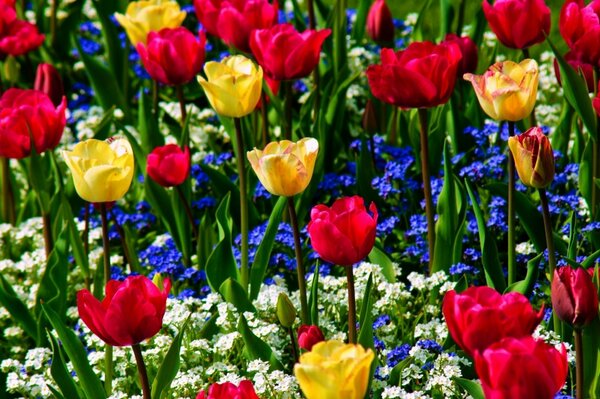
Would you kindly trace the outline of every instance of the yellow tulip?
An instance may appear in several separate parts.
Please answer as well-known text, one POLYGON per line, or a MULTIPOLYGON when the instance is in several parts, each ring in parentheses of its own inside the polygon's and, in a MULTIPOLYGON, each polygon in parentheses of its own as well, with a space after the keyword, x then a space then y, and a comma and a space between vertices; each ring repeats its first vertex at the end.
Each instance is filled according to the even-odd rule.
POLYGON ((531 113, 535 104, 538 85, 538 66, 535 60, 527 59, 517 63, 510 61, 499 62, 493 65, 482 75, 465 74, 463 79, 471 81, 481 106, 488 116, 496 120, 502 120, 515 122, 523 119, 531 113))
POLYGON ((199 76, 198 81, 203 88, 211 105, 219 115, 240 118, 252 112, 255 108, 260 98, 262 86, 263 74, 262 68, 256 65, 249 59, 240 55, 227 57, 220 62, 207 62, 203 68, 208 80, 199 76))
POLYGON ((286 140, 268 143, 264 150, 255 149, 247 152, 247 157, 263 186, 272 194, 279 196, 291 197, 305 190, 311 180, 319 147, 318 141, 313 138, 303 138, 296 143, 286 140))
POLYGON ((147 34, 152 31, 158 31, 164 28, 175 28, 181 25, 186 16, 186 12, 180 10, 180 6, 177 2, 169 0, 148 0, 146 1, 136 1, 129 3, 125 15, 119 13, 115 13, 116 18, 120 24, 125 30, 132 44, 136 47, 139 42, 146 44, 147 34))
POLYGON ((129 189, 134 173, 134 158, 131 146, 127 140, 122 138, 118 138, 110 141, 103 141, 91 139, 77 143, 71 152, 63 151, 62 154, 73 176, 74 184, 77 192, 82 199, 94 203, 111 202, 122 198, 129 189))
POLYGON ((509 147, 514 159, 516 169, 521 180, 525 185, 536 188, 545 188, 553 181, 555 170, 553 151, 549 140, 544 134, 541 128, 534 127, 517 136, 509 137, 508 142, 509 147))
POLYGON ((311 351, 303 354, 294 368, 294 373, 299 383, 301 389, 307 399, 363 399, 367 389, 371 364, 374 358, 374 353, 369 349, 365 350, 362 346, 353 344, 345 344, 339 341, 323 341, 314 345, 311 351))

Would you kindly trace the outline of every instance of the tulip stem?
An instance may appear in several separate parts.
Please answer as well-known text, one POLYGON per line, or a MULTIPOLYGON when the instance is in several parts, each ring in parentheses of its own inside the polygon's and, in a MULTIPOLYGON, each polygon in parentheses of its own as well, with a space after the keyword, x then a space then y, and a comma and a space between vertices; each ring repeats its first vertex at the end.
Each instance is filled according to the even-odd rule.
POLYGON ((107 343, 105 346, 105 379, 104 383, 105 389, 107 396, 110 396, 112 393, 113 367, 114 369, 113 360, 113 347, 107 343))
POLYGON ((14 196, 12 183, 10 170, 9 159, 5 157, 1 157, 2 177, 2 190, 3 208, 2 206, 3 214, 3 221, 15 225, 16 221, 16 216, 14 196))
POLYGON ((288 140, 292 140, 292 129, 293 131, 292 122, 292 103, 293 99, 292 82, 290 81, 284 81, 283 84, 285 98, 284 99, 284 134, 284 138, 288 140))
POLYGON ((144 361, 142 352, 139 344, 133 344, 132 347, 138 369, 139 374, 140 382, 142 386, 143 396, 144 399, 151 399, 151 392, 148 379, 146 368, 144 361))
POLYGON ((43 230, 43 234, 45 250, 46 258, 48 260, 53 249, 53 242, 51 222, 51 215, 47 212, 43 212, 42 214, 43 230))
POLYGON ((576 399, 584 399, 584 360, 583 343, 582 328, 575 328, 574 331, 575 339, 576 361, 576 399))
MULTIPOLYGON (((297 363, 298 361, 298 354, 296 346, 296 339, 295 337, 293 328, 289 327, 288 329, 290 338, 292 352, 293 360, 293 364, 297 363)), ((293 366, 292 364, 292 368, 293 370, 293 366)))
POLYGON ((546 194, 546 190, 542 188, 543 189, 538 189, 539 192, 542 209, 544 225, 546 241, 547 242, 548 258, 550 278, 552 279, 556 265, 556 260, 552 228, 549 210, 548 199, 546 194))
MULTIPOLYGON (((103 251, 104 269, 104 286, 105 288, 110 278, 110 245, 108 235, 108 224, 106 203, 100 203, 100 207, 102 230, 103 251)), ((108 395, 112 394, 113 364, 113 347, 107 344, 105 347, 105 389, 108 395)))
POLYGON ((159 86, 157 81, 153 79, 152 88, 152 105, 153 113, 156 117, 158 114, 159 92, 159 86))
MULTIPOLYGON (((82 238, 84 249, 85 257, 89 259, 89 227, 90 209, 90 205, 86 201, 85 205, 84 218, 84 229, 82 233, 82 238)), ((90 280, 88 275, 84 276, 86 289, 90 290, 90 280)))
POLYGON ((267 101, 268 97, 264 90, 261 95, 262 96, 261 107, 262 130, 262 149, 266 146, 269 134, 268 114, 267 105, 267 101))
POLYGON ((316 24, 314 8, 313 0, 309 0, 307 1, 307 5, 309 20, 309 29, 313 30, 316 28, 316 24))
POLYGON ((288 197, 288 208, 293 232, 297 269, 297 274, 299 290, 300 294, 301 312, 300 312, 302 324, 310 324, 308 313, 308 306, 306 288, 305 269, 303 264, 301 248, 300 233, 293 197, 288 197))
MULTIPOLYGON (((181 114, 181 126, 184 127, 186 122, 187 114, 185 100, 183 89, 182 85, 177 85, 176 88, 176 94, 179 102, 181 114)), ((185 143, 181 143, 182 147, 185 143)))
POLYGON ((431 275, 434 271, 433 265, 435 242, 435 233, 434 214, 433 203, 430 179, 429 164, 428 132, 427 119, 427 109, 423 108, 419 108, 418 113, 420 124, 421 160, 423 186, 426 209, 427 225, 427 232, 429 263, 429 271, 431 275))
MULTIPOLYGON (((508 284, 511 285, 516 281, 516 258, 515 235, 515 211, 514 204, 515 182, 515 165, 513 156, 511 151, 508 151, 508 192, 507 196, 508 208, 507 212, 508 222, 508 249, 507 253, 508 257, 508 284)), ((508 123, 509 137, 513 137, 515 133, 515 123, 510 121, 508 123)))
POLYGON ((58 6, 59 0, 51 0, 50 21, 50 31, 51 41, 50 43, 52 48, 54 49, 56 44, 57 36, 57 18, 58 6))
POLYGON ((234 118, 234 122, 236 135, 236 151, 237 149, 236 159, 239 178, 240 204, 241 245, 241 285, 247 292, 249 281, 248 258, 248 208, 246 182, 246 171, 244 159, 245 159, 244 148, 245 150, 240 118, 234 118))
POLYGON ((182 189, 181 190, 181 185, 177 185, 176 187, 175 185, 176 192, 177 192, 185 211, 189 221, 190 222, 193 233, 196 239, 198 239, 198 230, 195 223, 192 211, 190 205, 186 199, 182 189))
POLYGON ((355 344, 357 343, 356 330, 356 314, 355 291, 353 272, 353 268, 351 264, 350 266, 343 266, 346 271, 347 280, 348 300, 348 321, 349 343, 355 344))

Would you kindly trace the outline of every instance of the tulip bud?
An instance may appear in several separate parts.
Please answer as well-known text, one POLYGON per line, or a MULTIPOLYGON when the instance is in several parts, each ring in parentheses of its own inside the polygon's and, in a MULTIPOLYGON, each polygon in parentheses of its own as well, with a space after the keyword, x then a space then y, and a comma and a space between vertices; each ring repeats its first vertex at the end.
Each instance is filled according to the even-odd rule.
POLYGON ((325 340, 324 336, 318 326, 314 325, 301 325, 298 330, 298 346, 302 349, 310 351, 314 345, 320 342, 325 340))
POLYGON ((386 45, 389 46, 394 42, 394 25, 390 9, 389 8, 384 0, 375 0, 368 12, 366 24, 366 32, 371 39, 382 46, 386 45))
POLYGON ((186 145, 183 149, 175 144, 168 144, 168 145, 156 147, 147 157, 147 174, 157 183, 164 187, 171 187, 180 185, 187 179, 190 169, 190 156, 189 149, 186 145))
POLYGON ((284 292, 279 294, 276 306, 276 311, 277 317, 281 325, 286 328, 291 328, 296 318, 296 311, 292 303, 289 298, 284 292))
POLYGON ((511 152, 513 156, 518 174, 521 180, 525 185, 536 188, 546 188, 552 181, 555 173, 553 152, 550 142, 539 127, 532 127, 523 134, 509 138, 508 143, 511 152))
POLYGON ((34 89, 41 91, 48 95, 54 105, 57 107, 61 104, 62 99, 64 95, 64 90, 62 80, 60 75, 56 69, 52 65, 44 63, 38 64, 34 86, 34 89))
POLYGON ((464 36, 460 37, 456 34, 448 33, 443 42, 451 42, 457 44, 459 47, 462 55, 462 59, 457 70, 457 76, 461 76, 465 73, 472 73, 477 69, 478 59, 478 53, 477 46, 473 40, 468 36, 464 36))
POLYGON ((379 130, 377 114, 373 101, 369 99, 366 104, 365 109, 362 116, 362 126, 365 131, 371 135, 377 133, 379 130))
POLYGON ((598 314, 598 307, 599 303, 598 294, 595 286, 589 273, 584 268, 578 268, 574 269, 570 266, 566 266, 555 269, 551 287, 551 294, 552 304, 555 314, 562 320, 577 328, 583 327, 595 319, 598 314))
POLYGON ((18 81, 20 73, 20 65, 13 56, 8 56, 4 62, 3 69, 4 76, 6 80, 12 84, 14 84, 18 81))

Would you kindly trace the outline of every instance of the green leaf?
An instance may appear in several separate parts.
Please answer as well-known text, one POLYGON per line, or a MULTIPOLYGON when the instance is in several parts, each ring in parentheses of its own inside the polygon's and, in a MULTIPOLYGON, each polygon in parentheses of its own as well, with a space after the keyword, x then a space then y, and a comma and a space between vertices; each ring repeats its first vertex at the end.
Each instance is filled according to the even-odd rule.
POLYGON ((138 130, 140 134, 141 142, 145 153, 149 153, 156 147, 164 145, 164 138, 159 129, 158 122, 158 118, 153 113, 151 100, 144 90, 140 90, 138 113, 138 130))
POLYGON ((582 267, 584 268, 588 268, 593 266, 596 261, 600 256, 600 250, 597 250, 586 258, 581 264, 582 267))
POLYGON ((211 288, 214 292, 218 292, 223 282, 229 278, 237 280, 239 273, 234 255, 232 249, 231 226, 231 220, 228 216, 229 212, 230 195, 228 193, 221 202, 216 212, 217 221, 219 228, 219 234, 220 240, 207 260, 206 269, 206 274, 207 280, 211 288))
POLYGON ((72 363, 74 369, 77 374, 83 391, 88 399, 106 399, 106 395, 104 389, 100 380, 93 370, 87 357, 87 352, 73 331, 67 328, 57 314, 50 308, 42 304, 42 308, 51 325, 55 330, 63 346, 65 352, 72 363))
POLYGON ((74 221, 72 210, 67 198, 61 193, 60 197, 61 199, 61 210, 63 217, 64 223, 66 223, 66 228, 68 232, 68 241, 70 242, 75 262, 80 269, 85 279, 89 279, 90 275, 89 260, 87 255, 84 249, 83 242, 76 225, 74 221))
POLYGON ((315 267, 314 273, 313 274, 312 281, 309 298, 308 299, 308 306, 310 313, 310 323, 313 325, 318 325, 318 292, 319 270, 319 263, 317 260, 315 267))
MULTIPOLYGON (((365 289, 361 307, 359 323, 360 323, 360 329, 358 339, 358 343, 365 348, 370 348, 375 353, 377 353, 374 342, 373 328, 372 311, 373 301, 371 294, 373 283, 373 277, 371 272, 370 274, 365 289)), ((370 366, 369 387, 371 384, 378 361, 376 356, 370 366)))
POLYGON ((369 150, 365 136, 362 137, 360 150, 356 164, 356 190, 360 193, 367 203, 374 201, 379 206, 381 201, 375 190, 371 187, 371 182, 375 176, 374 161, 369 150))
POLYGON ((592 209, 593 178, 594 174, 593 167, 593 152, 594 142, 590 136, 586 142, 582 158, 579 165, 578 187, 582 197, 585 199, 588 205, 589 209, 592 209))
POLYGON ((94 127, 93 130, 94 134, 93 137, 98 140, 106 140, 110 132, 110 128, 114 120, 114 112, 116 108, 114 105, 110 109, 106 110, 101 119, 94 127))
POLYGON ((63 396, 67 398, 81 398, 81 395, 73 378, 66 367, 66 363, 64 358, 63 351, 55 338, 52 334, 47 333, 51 346, 53 352, 52 361, 50 368, 52 377, 57 384, 63 396))
POLYGON ((164 391, 169 389, 179 370, 180 366, 180 351, 184 333, 189 323, 191 314, 183 324, 170 346, 160 366, 152 384, 151 398, 160 399, 163 392, 164 391))
POLYGON ((249 327, 246 320, 243 315, 240 315, 237 329, 244 341, 245 345, 245 354, 249 360, 255 360, 259 359, 270 363, 271 370, 284 370, 283 366, 277 358, 268 344, 254 334, 249 327))
POLYGON ((235 306, 239 313, 248 312, 255 312, 256 310, 249 299, 246 292, 242 286, 235 280, 231 278, 227 278, 219 287, 219 291, 225 300, 235 306))
POLYGON ((478 227, 483 267, 485 272, 487 285, 495 289, 502 294, 506 288, 506 284, 498 257, 497 250, 497 246, 494 237, 488 232, 483 215, 471 188, 469 181, 465 179, 465 185, 472 204, 478 227))
POLYGON ((542 252, 534 258, 527 262, 527 273, 525 279, 520 281, 516 282, 508 287, 505 292, 518 292, 528 297, 530 296, 533 291, 534 286, 537 280, 539 272, 538 264, 544 253, 542 252))
POLYGON ((4 306, 11 316, 34 341, 38 342, 39 338, 37 328, 37 323, 27 307, 19 298, 8 281, 0 273, 0 304, 4 306))
POLYGON ((262 240, 257 249, 253 263, 252 262, 250 281, 250 300, 254 300, 258 297, 269 262, 279 225, 281 221, 283 212, 287 204, 287 198, 280 197, 270 215, 268 225, 262 240))
POLYGON ((568 258, 575 259, 577 255, 577 216, 576 212, 572 212, 570 220, 570 235, 568 248, 567 255, 568 258))
POLYGON ((597 315, 596 318, 588 325, 583 330, 583 347, 585 351, 585 356, 583 356, 584 384, 583 397, 588 398, 596 398, 600 397, 600 320, 597 315))
POLYGON ((403 370, 410 364, 415 361, 410 355, 397 364, 393 368, 390 372, 388 382, 388 386, 400 386, 400 380, 403 370))
POLYGON ((464 291, 469 288, 468 281, 468 280, 465 274, 464 273, 456 284, 455 283, 454 290, 458 293, 460 293, 464 291))
POLYGON ((368 256, 369 261, 380 266, 383 274, 386 279, 390 284, 396 282, 396 266, 385 252, 380 248, 380 244, 376 241, 376 242, 368 256))
POLYGON ((361 43, 364 37, 365 33, 366 21, 367 17, 372 1, 370 0, 363 0, 358 3, 356 13, 356 18, 353 24, 352 36, 356 43, 361 43))
POLYGON ((462 378, 455 377, 454 380, 458 386, 462 388, 470 395, 475 399, 485 399, 484 393, 482 388, 480 384, 474 381, 462 378))

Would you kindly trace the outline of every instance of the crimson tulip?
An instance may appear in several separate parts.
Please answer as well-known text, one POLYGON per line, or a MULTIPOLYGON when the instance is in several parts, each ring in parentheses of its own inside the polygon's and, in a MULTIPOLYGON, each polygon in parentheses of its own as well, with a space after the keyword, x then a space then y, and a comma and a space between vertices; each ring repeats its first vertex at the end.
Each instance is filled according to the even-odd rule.
POLYGON ((325 340, 324 336, 322 332, 317 325, 301 325, 298 329, 297 336, 298 334, 298 346, 306 351, 310 351, 314 345, 320 342, 325 340))
POLYGON ((513 337, 517 338, 530 335, 543 318, 543 309, 536 313, 527 298, 520 293, 512 292, 502 295, 490 287, 483 286, 479 287, 471 287, 459 294, 452 290, 445 294, 442 309, 449 332, 456 344, 470 356, 474 355, 475 351, 481 351, 505 337, 513 337))
POLYGON ((124 281, 109 280, 105 288, 105 297, 101 302, 85 289, 77 292, 77 304, 79 316, 92 332, 109 345, 116 346, 129 346, 137 344, 157 334, 162 326, 162 322, 166 307, 166 300, 172 284, 168 278, 162 281, 162 291, 148 278, 141 275, 127 277, 124 281))
POLYGON ((366 23, 366 31, 368 36, 377 43, 383 45, 392 45, 394 40, 394 24, 391 12, 385 0, 375 0, 371 6, 368 13, 366 23))
POLYGON ((11 88, 4 92, 0 98, 0 156, 19 159, 29 156, 31 152, 31 138, 33 138, 36 152, 41 153, 54 148, 58 145, 62 136, 66 122, 65 112, 66 108, 66 100, 63 96, 62 102, 57 108, 45 93, 35 90, 26 90, 11 88))
POLYGON ((177 186, 183 183, 189 175, 190 167, 190 154, 189 149, 186 145, 183 149, 175 144, 170 144, 163 146, 157 147, 147 156, 147 174, 157 183, 164 187, 168 187, 177 186))
POLYGON ((600 66, 600 49, 598 45, 600 38, 600 0, 594 0, 586 6, 583 0, 567 0, 562 7, 559 19, 559 29, 563 38, 571 50, 577 54, 577 57, 581 62, 590 64, 596 67, 600 66))
POLYGON ((185 84, 194 78, 201 70, 205 57, 205 35, 201 32, 199 38, 195 37, 190 31, 183 27, 172 28, 166 28, 156 32, 149 32, 146 45, 142 42, 138 43, 137 49, 143 64, 149 75, 155 80, 161 83, 172 86, 185 84))
POLYGON ((594 97, 592 101, 592 105, 597 115, 600 116, 600 97, 596 96, 597 97, 594 97))
POLYGON ((211 34, 218 37, 226 44, 245 52, 250 52, 249 39, 252 31, 256 29, 266 29, 278 23, 278 2, 274 1, 271 5, 268 0, 194 0, 194 5, 197 17, 207 31, 211 34))
POLYGON ((318 65, 322 43, 331 33, 331 29, 315 30, 307 30, 300 34, 290 23, 276 25, 270 28, 254 30, 250 36, 250 48, 258 63, 263 69, 266 75, 275 80, 289 80, 302 78, 308 76, 318 65))
POLYGON ((453 43, 446 42, 438 45, 426 41, 424 42, 412 42, 405 50, 401 50, 396 53, 391 49, 381 49, 381 65, 370 65, 366 72, 370 87, 374 96, 384 102, 405 108, 427 108, 446 103, 449 99, 455 86, 457 71, 462 55, 459 46, 453 43))
POLYGON ((565 383, 568 371, 567 353, 563 344, 559 350, 543 341, 528 337, 516 338, 508 337, 492 345, 483 351, 476 351, 475 356, 475 367, 477 374, 480 379, 486 399, 514 399, 518 398, 537 399, 552 399, 565 383))
POLYGON ((37 26, 27 21, 18 19, 13 17, 14 10, 6 11, 8 6, 3 6, 0 15, 1 22, 0 23, 0 54, 6 54, 16 56, 25 54, 40 47, 44 41, 45 36, 39 33, 37 26))
POLYGON ((335 201, 331 208, 321 204, 312 208, 310 221, 307 228, 313 248, 323 260, 337 265, 350 266, 364 259, 370 252, 374 244, 376 232, 378 213, 374 203, 370 204, 369 209, 370 213, 366 210, 363 199, 359 196, 341 198, 335 201))
POLYGON ((58 107, 62 101, 64 94, 64 90, 62 80, 60 75, 56 69, 52 65, 44 63, 38 64, 34 86, 34 89, 43 92, 48 95, 54 105, 58 107))
POLYGON ((495 0, 493 5, 488 2, 488 0, 483 0, 482 5, 485 16, 492 30, 496 35, 498 39, 504 46, 515 49, 525 49, 535 44, 543 42, 550 32, 551 18, 551 12, 549 7, 545 4, 544 0, 495 0))
POLYGON ((209 387, 208 392, 202 391, 196 396, 196 399, 259 399, 254 389, 252 382, 248 380, 241 380, 238 386, 237 386, 230 382, 226 382, 222 384, 216 383, 213 384, 209 387))
POLYGON ((464 73, 473 73, 477 69, 478 61, 478 53, 477 46, 473 40, 468 36, 459 37, 458 35, 452 33, 448 33, 443 42, 451 42, 457 44, 459 47, 462 55, 462 59, 458 67, 457 76, 462 77, 464 73))
POLYGON ((589 273, 584 268, 573 268, 569 265, 555 269, 551 287, 551 296, 553 309, 556 315, 562 320, 576 328, 581 328, 592 322, 598 314, 598 310, 599 302, 597 290, 589 273))

